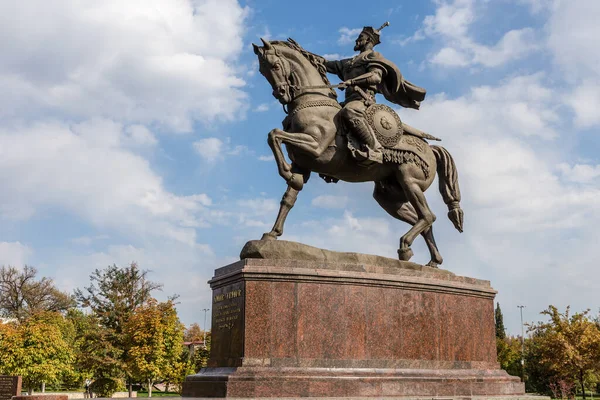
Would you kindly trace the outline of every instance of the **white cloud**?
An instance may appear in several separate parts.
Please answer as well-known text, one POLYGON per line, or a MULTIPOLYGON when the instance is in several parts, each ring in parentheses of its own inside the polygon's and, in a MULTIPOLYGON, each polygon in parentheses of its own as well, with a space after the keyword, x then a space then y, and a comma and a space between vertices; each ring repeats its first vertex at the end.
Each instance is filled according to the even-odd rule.
POLYGON ((193 143, 193 147, 198 154, 208 163, 214 163, 225 158, 225 156, 236 156, 245 153, 252 153, 246 146, 242 145, 231 146, 231 139, 226 137, 225 141, 215 137, 209 138, 201 139, 193 143))
POLYGON ((600 18, 600 2, 584 0, 575 0, 571 1, 556 1, 553 11, 547 26, 549 32, 548 45, 554 56, 556 62, 568 73, 562 77, 568 82, 571 82, 591 76, 597 79, 600 74, 600 54, 598 50, 596 41, 600 34, 600 26, 597 22, 600 18))
POLYGON ((344 196, 322 195, 318 196, 312 200, 312 205, 316 207, 325 208, 345 208, 348 202, 348 197, 344 196))
POLYGON ((440 0, 434 15, 425 16, 422 30, 417 31, 413 37, 402 41, 402 45, 410 41, 421 39, 424 34, 430 37, 439 38, 445 46, 430 57, 430 62, 434 64, 449 67, 464 67, 474 65, 480 65, 488 67, 496 67, 529 54, 539 48, 534 30, 530 28, 517 29, 506 32, 503 36, 495 45, 487 46, 477 42, 470 31, 471 24, 477 19, 474 0, 440 0))
POLYGON ((268 162, 274 161, 275 159, 273 155, 262 155, 258 157, 258 160, 268 162))
POLYGON ((146 127, 142 125, 132 125, 127 127, 125 131, 128 137, 128 139, 132 144, 140 146, 153 146, 157 145, 158 141, 152 132, 146 127))
POLYGON ((600 18, 600 2, 584 0, 565 1, 537 0, 521 0, 531 2, 534 7, 551 10, 550 16, 546 25, 547 37, 546 44, 560 70, 560 81, 572 89, 564 89, 560 99, 573 110, 575 117, 575 125, 580 128, 589 128, 600 124, 600 115, 597 111, 600 107, 600 57, 600 53, 597 49, 596 40, 600 35, 600 26, 597 22, 600 18))
POLYGON ((278 203, 275 199, 261 198, 257 198, 253 199, 244 199, 237 201, 237 204, 242 207, 247 209, 253 213, 253 215, 270 215, 277 211, 279 207, 278 203))
POLYGON ((475 20, 474 10, 473 8, 474 4, 473 0, 455 0, 452 2, 442 0, 437 2, 437 6, 435 15, 426 16, 423 22, 425 33, 429 35, 439 35, 459 39, 464 38, 467 34, 469 25, 475 20))
POLYGON ((343 27, 339 29, 340 36, 338 39, 338 44, 342 45, 346 45, 354 42, 362 30, 362 28, 351 28, 343 27))
POLYGON ((529 6, 530 10, 532 14, 537 14, 543 11, 551 8, 556 2, 555 0, 518 0, 518 3, 529 6))
POLYGON ((28 259, 30 258, 33 252, 30 247, 19 242, 0 242, 0 266, 9 266, 21 267, 26 264, 28 259))
POLYGON ((71 239, 72 243, 77 245, 88 246, 92 244, 92 243, 96 241, 108 239, 110 237, 107 235, 97 235, 92 237, 88 236, 83 236, 71 239))
POLYGON ((270 107, 269 104, 270 103, 261 103, 252 111, 257 112, 264 112, 268 111, 270 107))
POLYGON ((583 128, 588 128, 600 124, 600 84, 590 81, 585 81, 575 88, 573 92, 567 95, 564 102, 571 107, 575 114, 575 122, 578 127, 583 128))
POLYGON ((327 60, 334 61, 339 60, 352 58, 354 56, 352 55, 344 55, 337 53, 328 53, 321 55, 327 60))
POLYGON ((205 160, 210 163, 217 161, 222 156, 222 152, 224 147, 223 141, 218 138, 214 137, 210 138, 201 139, 193 143, 193 146, 197 153, 205 160))
MULTIPOLYGON (((455 126, 460 126, 460 135, 481 135, 479 128, 485 128, 485 131, 493 132, 495 137, 518 136, 522 137, 535 136, 547 139, 551 139, 557 136, 556 125, 560 119, 555 104, 555 93, 543 84, 545 75, 539 73, 534 75, 518 76, 508 79, 498 86, 481 86, 472 88, 468 94, 453 100, 448 100, 444 94, 430 97, 423 104, 424 109, 434 108, 452 121, 455 126)), ((413 125, 410 119, 414 118, 431 126, 431 122, 422 121, 422 116, 428 112, 411 112, 406 122, 413 125)), ((437 132, 431 132, 436 136, 441 136, 445 140, 444 134, 447 130, 442 126, 446 121, 438 119, 441 124, 435 124, 437 132)), ((407 111, 399 111, 401 115, 407 111)))
POLYGON ((92 3, 73 0, 58 0, 51 3, 39 0, 25 2, 4 3, 0 8, 0 44, 5 62, 0 63, 0 87, 4 88, 0 103, 0 117, 21 119, 56 113, 73 118, 105 117, 131 123, 156 123, 177 131, 191 131, 193 120, 235 119, 243 109, 246 96, 240 89, 245 83, 235 73, 235 61, 242 48, 242 37, 247 10, 233 0, 201 0, 193 2, 182 0, 135 0, 125 3, 115 0, 92 3))
POLYGON ((600 165, 576 164, 572 166, 566 163, 560 163, 557 167, 566 180, 574 182, 583 183, 590 183, 594 180, 600 177, 600 165))
POLYGON ((430 61, 435 64, 440 64, 445 66, 454 67, 462 67, 470 65, 470 62, 465 54, 451 47, 445 47, 432 57, 430 61))
POLYGON ((0 194, 0 216, 10 219, 30 219, 41 207, 57 207, 83 218, 96 227, 116 229, 129 235, 168 237, 188 243, 195 243, 196 232, 191 227, 205 225, 201 215, 206 202, 205 196, 178 196, 165 190, 161 179, 150 167, 146 160, 132 152, 120 147, 120 143, 129 137, 122 125, 111 121, 98 119, 71 125, 59 122, 36 123, 0 129, 0 185, 4 188, 0 194))

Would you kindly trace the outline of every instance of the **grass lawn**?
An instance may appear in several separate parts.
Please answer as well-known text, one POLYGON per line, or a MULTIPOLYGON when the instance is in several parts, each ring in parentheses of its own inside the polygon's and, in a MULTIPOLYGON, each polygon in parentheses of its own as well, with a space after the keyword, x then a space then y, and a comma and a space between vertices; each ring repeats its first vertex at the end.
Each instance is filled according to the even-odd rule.
MULTIPOLYGON (((161 392, 153 391, 152 393, 152 397, 181 397, 180 393, 174 392, 161 392)), ((145 390, 144 392, 138 391, 137 393, 137 397, 142 398, 148 398, 148 394, 145 390)))

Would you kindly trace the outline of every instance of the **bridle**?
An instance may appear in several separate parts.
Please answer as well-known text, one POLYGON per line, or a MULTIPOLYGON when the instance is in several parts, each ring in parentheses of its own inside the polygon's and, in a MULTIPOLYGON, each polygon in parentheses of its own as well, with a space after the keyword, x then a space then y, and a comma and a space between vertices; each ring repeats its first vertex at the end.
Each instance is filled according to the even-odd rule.
MULTIPOLYGON (((275 85, 274 92, 280 93, 282 89, 288 91, 290 95, 290 101, 282 105, 284 113, 289 115, 289 104, 291 103, 307 91, 314 89, 333 89, 342 86, 341 84, 335 85, 324 85, 302 86, 295 84, 294 81, 299 81, 295 78, 297 75, 293 68, 292 63, 286 60, 276 48, 274 49, 275 55, 281 60, 285 60, 288 62, 280 62, 281 67, 283 70, 283 75, 286 81, 275 85), (286 69, 289 64, 289 71, 286 69)), ((316 101, 314 105, 326 105, 321 101, 316 101)), ((338 104, 337 101, 334 103, 338 104)))

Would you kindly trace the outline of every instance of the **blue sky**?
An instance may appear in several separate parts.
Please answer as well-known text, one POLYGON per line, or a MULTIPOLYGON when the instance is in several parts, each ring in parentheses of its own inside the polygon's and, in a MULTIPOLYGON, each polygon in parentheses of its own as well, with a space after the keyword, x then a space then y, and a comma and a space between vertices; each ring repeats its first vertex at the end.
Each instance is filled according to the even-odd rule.
MULTIPOLYGON (((600 221, 600 112, 600 53, 598 49, 600 2, 593 0, 493 0, 369 1, 327 1, 142 0, 93 2, 28 0, 3 2, 0 8, 0 46, 3 50, 0 74, 0 264, 33 265, 67 291, 87 284, 92 269, 135 261, 152 272, 150 278, 164 283, 164 295, 181 294, 179 311, 184 323, 202 322, 201 308, 210 308, 209 280, 214 269, 236 260, 243 244, 270 229, 285 185, 277 173, 266 139, 267 132, 281 124, 284 114, 258 70, 251 43, 292 37, 310 51, 332 58, 352 55, 353 41, 362 26, 389 22, 377 50, 398 65, 407 79, 429 90, 420 110, 398 110, 402 119, 441 138, 458 165, 465 215, 465 233, 458 234, 444 216, 446 211, 434 184, 426 195, 438 219, 434 227, 446 270, 491 281, 505 314, 505 323, 511 333, 519 332, 518 304, 524 304, 526 321, 539 320, 538 312, 550 304, 599 311, 598 228, 600 221)), ((284 238, 335 250, 363 252, 395 257, 398 239, 409 227, 392 219, 371 200, 372 184, 327 184, 313 175, 288 219, 284 238)), ((427 250, 419 237, 415 242, 415 262, 427 262, 427 250)))

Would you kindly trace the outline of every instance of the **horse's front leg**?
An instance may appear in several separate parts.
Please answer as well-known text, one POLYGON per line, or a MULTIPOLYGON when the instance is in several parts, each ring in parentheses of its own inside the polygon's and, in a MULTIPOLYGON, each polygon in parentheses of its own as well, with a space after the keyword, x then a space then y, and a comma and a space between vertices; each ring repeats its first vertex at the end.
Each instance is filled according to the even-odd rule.
MULTIPOLYGON (((285 221, 289 212, 295 204, 299 191, 295 189, 289 184, 288 187, 282 198, 278 214, 272 230, 270 232, 263 234, 261 240, 273 240, 282 235, 285 221)), ((310 175, 310 171, 301 171, 295 164, 292 168, 293 174, 302 176, 303 182, 304 183, 308 181, 310 175)))
POLYGON ((280 208, 276 220, 271 231, 263 234, 261 240, 271 240, 275 239, 283 234, 283 227, 288 214, 291 209, 294 205, 296 201, 299 191, 288 185, 288 187, 282 198, 280 204, 280 208))
POLYGON ((286 160, 281 147, 283 143, 296 147, 300 150, 312 154, 317 158, 322 152, 321 147, 312 135, 305 133, 289 133, 276 128, 269 132, 268 137, 268 143, 273 152, 280 176, 292 187, 297 190, 301 190, 304 182, 302 175, 296 174, 292 171, 292 167, 286 160))

